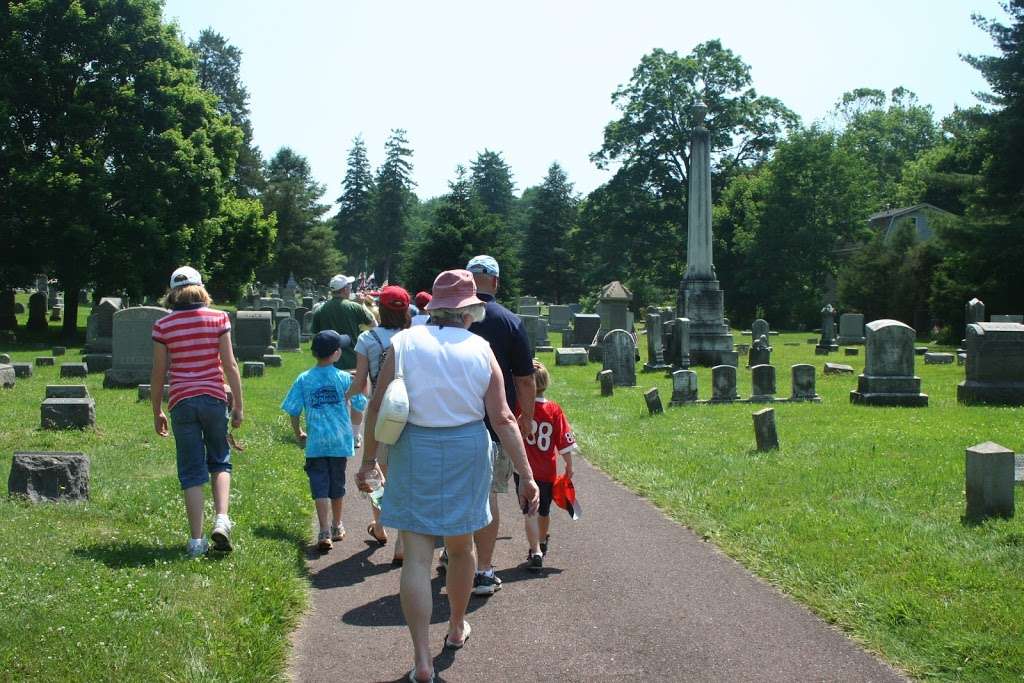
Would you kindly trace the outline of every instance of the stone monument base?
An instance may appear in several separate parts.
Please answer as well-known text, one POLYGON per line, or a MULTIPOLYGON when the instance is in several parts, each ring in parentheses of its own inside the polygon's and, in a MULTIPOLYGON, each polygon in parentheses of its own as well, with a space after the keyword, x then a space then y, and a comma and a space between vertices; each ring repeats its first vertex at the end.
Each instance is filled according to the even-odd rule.
POLYGON ((850 402, 859 405, 924 407, 928 406, 928 395, 920 393, 921 379, 914 376, 889 377, 871 376, 861 374, 858 378, 858 389, 850 392, 850 402))
POLYGON ((862 345, 866 343, 866 338, 862 336, 858 337, 844 336, 840 335, 837 340, 839 345, 862 345))
POLYGON ((142 384, 148 383, 151 378, 151 370, 148 368, 112 368, 105 371, 103 383, 103 388, 135 388, 142 384))
POLYGON ((1024 382, 983 382, 967 380, 957 385, 957 398, 958 402, 970 405, 977 404, 1004 405, 1017 406, 1024 405, 1024 382))
POLYGON ((643 365, 642 372, 646 373, 651 372, 668 371, 672 371, 672 366, 668 364, 664 363, 653 363, 648 362, 643 365))

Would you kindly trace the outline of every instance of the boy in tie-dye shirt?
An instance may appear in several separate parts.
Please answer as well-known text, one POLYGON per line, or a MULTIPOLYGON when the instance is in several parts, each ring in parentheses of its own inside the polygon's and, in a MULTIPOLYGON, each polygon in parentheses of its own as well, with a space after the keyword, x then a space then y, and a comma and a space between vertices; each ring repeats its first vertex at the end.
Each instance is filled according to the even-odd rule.
MULTIPOLYGON (((343 540, 345 532, 342 520, 343 498, 345 494, 345 473, 347 461, 354 453, 353 431, 349 413, 349 402, 344 397, 353 379, 348 373, 333 366, 340 356, 342 347, 350 343, 350 339, 332 330, 325 330, 314 336, 312 350, 318 364, 297 377, 281 406, 284 411, 290 415, 293 431, 300 444, 305 447, 306 459, 305 469, 307 473, 319 523, 318 547, 323 553, 333 548, 333 542, 343 540), (301 428, 300 415, 306 413, 306 432, 301 428), (328 527, 329 513, 332 523, 328 527)), ((364 395, 358 394, 351 399, 354 409, 361 411, 365 408, 367 401, 364 395)))

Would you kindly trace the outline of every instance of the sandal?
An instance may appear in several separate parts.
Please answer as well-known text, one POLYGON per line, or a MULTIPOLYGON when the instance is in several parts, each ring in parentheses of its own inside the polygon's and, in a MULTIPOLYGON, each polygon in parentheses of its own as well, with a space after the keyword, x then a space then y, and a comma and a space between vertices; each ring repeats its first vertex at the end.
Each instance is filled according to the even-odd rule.
POLYGON ((468 622, 464 622, 464 637, 461 643, 455 643, 448 640, 448 635, 446 634, 444 641, 443 648, 455 650, 462 649, 468 641, 471 635, 472 630, 470 625, 468 622))
POLYGON ((374 532, 374 524, 370 523, 367 528, 367 533, 377 542, 379 546, 385 546, 388 539, 386 535, 382 538, 377 536, 374 532))
MULTIPOLYGON (((422 683, 415 677, 415 667, 409 671, 407 679, 411 683, 422 683)), ((431 676, 426 683, 432 683, 437 680, 433 671, 432 670, 431 676)))

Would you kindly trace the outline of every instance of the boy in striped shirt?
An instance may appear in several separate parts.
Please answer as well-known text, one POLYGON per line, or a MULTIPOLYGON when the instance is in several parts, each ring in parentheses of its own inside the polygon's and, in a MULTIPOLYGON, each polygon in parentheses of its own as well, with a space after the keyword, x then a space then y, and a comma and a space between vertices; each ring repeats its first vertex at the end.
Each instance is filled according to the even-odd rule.
POLYGON ((208 308, 212 301, 195 269, 185 266, 173 271, 165 305, 173 311, 153 324, 154 349, 151 388, 155 432, 162 437, 168 437, 168 420, 162 409, 163 384, 170 368, 169 411, 176 445, 178 477, 183 490, 190 531, 187 552, 193 558, 207 553, 209 545, 203 534, 203 485, 211 480, 216 517, 211 535, 214 549, 227 552, 232 549, 230 532, 233 525, 228 516, 231 463, 227 438, 229 405, 224 385, 225 374, 231 389, 230 419, 232 427, 239 428, 243 419, 243 405, 240 376, 232 349, 229 318, 225 312, 208 308))

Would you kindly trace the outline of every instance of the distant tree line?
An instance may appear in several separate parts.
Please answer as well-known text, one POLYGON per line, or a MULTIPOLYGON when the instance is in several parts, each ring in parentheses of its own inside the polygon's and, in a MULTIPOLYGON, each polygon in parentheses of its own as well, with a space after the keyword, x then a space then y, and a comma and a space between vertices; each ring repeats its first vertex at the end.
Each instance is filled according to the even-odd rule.
POLYGON ((11 0, 0 7, 0 229, 8 249, 0 250, 0 286, 21 286, 39 271, 59 278, 66 292, 69 334, 79 287, 146 295, 163 291, 166 272, 186 261, 207 272, 216 297, 231 299, 253 280, 282 283, 291 275, 325 281, 333 272, 367 273, 426 290, 436 273, 486 251, 501 262, 504 297, 527 292, 550 302, 590 301, 598 286, 617 278, 635 293, 637 306, 672 303, 685 268, 686 214, 692 105, 703 100, 712 137, 715 260, 731 320, 740 326, 761 315, 778 327, 813 325, 826 298, 845 310, 914 322, 922 312, 959 335, 965 299, 978 295, 994 311, 1019 312, 1024 285, 1017 275, 1024 253, 1024 0, 1007 2, 1008 25, 976 16, 973 21, 994 39, 997 55, 963 58, 981 72, 991 87, 979 106, 957 110, 940 121, 908 90, 853 89, 841 96, 829 118, 806 125, 778 99, 757 93, 748 64, 715 39, 699 44, 687 56, 658 49, 643 57, 629 80, 610 96, 619 113, 606 127, 592 162, 614 171, 609 181, 582 197, 556 161, 541 184, 519 190, 501 151, 485 149, 455 171, 444 196, 420 200, 413 177, 413 148, 405 129, 391 130, 381 166, 372 169, 362 137, 352 140, 335 209, 322 201, 324 191, 304 157, 286 146, 266 161, 253 142, 248 93, 240 78, 241 52, 211 28, 187 44, 163 18, 158 0, 93 0, 71 3, 11 0), (866 217, 880 209, 930 202, 956 216, 935 224, 936 238, 922 242, 906 227, 887 237, 871 232, 866 217))

